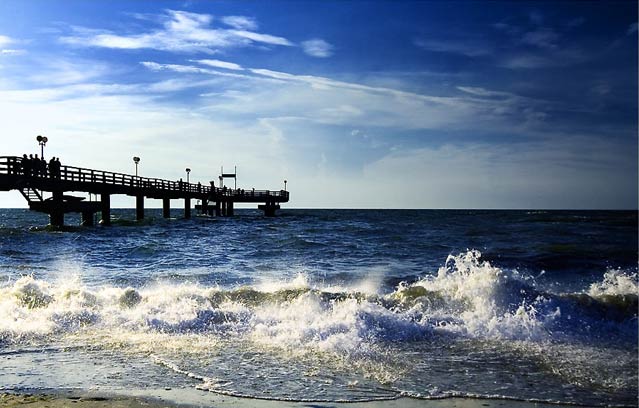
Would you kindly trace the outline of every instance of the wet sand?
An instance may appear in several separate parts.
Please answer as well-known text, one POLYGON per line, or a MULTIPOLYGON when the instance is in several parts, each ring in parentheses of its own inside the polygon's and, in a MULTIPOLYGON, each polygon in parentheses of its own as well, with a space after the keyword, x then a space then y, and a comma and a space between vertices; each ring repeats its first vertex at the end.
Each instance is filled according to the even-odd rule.
POLYGON ((294 402, 261 400, 245 398, 230 397, 216 394, 206 393, 207 401, 191 401, 177 402, 174 396, 167 398, 172 393, 167 390, 165 394, 159 390, 156 397, 144 396, 120 396, 116 395, 102 396, 88 394, 81 396, 77 395, 31 394, 22 394, 0 393, 0 407, 19 407, 26 406, 36 408, 60 408, 64 407, 83 408, 158 408, 162 407, 171 408, 192 407, 247 408, 251 407, 268 408, 384 408, 469 408, 502 407, 524 408, 539 407, 562 407, 567 405, 550 404, 505 400, 485 399, 450 398, 437 400, 424 400, 409 398, 401 398, 393 400, 366 402, 339 403, 331 402, 294 402))

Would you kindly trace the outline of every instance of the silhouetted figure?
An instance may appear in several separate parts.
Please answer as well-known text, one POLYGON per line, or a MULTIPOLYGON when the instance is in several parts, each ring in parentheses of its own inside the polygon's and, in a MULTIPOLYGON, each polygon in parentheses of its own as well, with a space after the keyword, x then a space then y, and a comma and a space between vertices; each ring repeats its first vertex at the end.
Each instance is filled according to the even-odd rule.
POLYGON ((29 176, 30 174, 30 164, 28 156, 25 154, 24 153, 21 162, 21 170, 23 175, 25 176, 29 176))
POLYGON ((53 161, 49 163, 49 169, 52 178, 60 178, 61 172, 61 164, 59 160, 59 158, 53 157, 53 161))
POLYGON ((56 178, 60 178, 61 176, 61 164, 58 156, 55 159, 55 166, 56 178))
POLYGON ((39 168, 40 166, 40 172, 42 177, 46 177, 47 175, 47 164, 44 158, 41 158, 39 168))
POLYGON ((182 178, 180 178, 178 184, 180 192, 182 189, 183 191, 183 182, 182 178))
POLYGON ((42 174, 41 163, 39 156, 36 154, 35 153, 32 163, 33 163, 32 167, 33 171, 33 175, 38 177, 42 174))
POLYGON ((50 178, 55 178, 55 173, 56 175, 55 168, 55 157, 52 157, 49 161, 48 166, 49 174, 50 178))
POLYGON ((28 174, 27 174, 29 177, 34 176, 36 172, 35 161, 33 154, 30 154, 27 162, 28 164, 28 174))

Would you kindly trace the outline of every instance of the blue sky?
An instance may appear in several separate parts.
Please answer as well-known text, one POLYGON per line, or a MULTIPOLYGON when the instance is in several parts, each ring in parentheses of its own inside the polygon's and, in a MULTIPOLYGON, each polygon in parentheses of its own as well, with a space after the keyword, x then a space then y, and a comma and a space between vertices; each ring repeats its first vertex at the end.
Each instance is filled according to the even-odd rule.
MULTIPOLYGON (((140 175, 173 179, 184 177, 184 167, 190 167, 192 181, 216 180, 220 167, 238 166, 238 184, 243 187, 281 189, 286 178, 293 197, 289 207, 358 208, 637 208, 637 2, 418 1, 63 1, 0 1, 0 108, 2 156, 37 152, 36 134, 50 138, 44 156, 59 156, 65 164, 133 173, 132 156, 141 156, 140 175)), ((0 193, 1 206, 25 206, 20 194, 0 193)), ((120 196, 113 205, 133 206, 133 198, 120 196)))

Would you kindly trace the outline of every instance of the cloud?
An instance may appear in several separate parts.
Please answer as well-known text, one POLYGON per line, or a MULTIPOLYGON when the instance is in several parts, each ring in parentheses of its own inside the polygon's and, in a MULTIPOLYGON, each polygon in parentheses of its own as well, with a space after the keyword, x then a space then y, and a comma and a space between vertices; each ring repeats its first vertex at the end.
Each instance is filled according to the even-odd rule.
POLYGON ((243 30, 249 30, 253 31, 257 30, 258 26, 255 19, 249 17, 243 16, 226 16, 221 19, 225 24, 230 26, 236 29, 243 30))
POLYGON ((191 53, 196 52, 215 53, 221 49, 248 46, 254 44, 285 46, 294 45, 289 41, 282 37, 251 31, 249 30, 258 26, 251 19, 236 16, 228 18, 234 29, 218 28, 212 28, 213 17, 211 15, 172 10, 168 10, 161 16, 162 28, 135 34, 122 35, 105 30, 99 30, 80 27, 72 27, 73 35, 61 36, 60 41, 64 43, 80 47, 96 47, 120 49, 153 49, 165 51, 191 53))
POLYGON ((203 59, 201 60, 191 60, 191 62, 197 62, 197 63, 209 66, 218 68, 222 68, 232 70, 243 70, 243 69, 240 65, 233 63, 224 61, 209 59, 203 59))
POLYGON ((23 55, 27 53, 26 50, 18 49, 1 49, 0 52, 1 55, 23 55))
POLYGON ((282 37, 275 36, 267 34, 263 34, 250 31, 242 30, 229 30, 228 32, 237 37, 240 38, 249 40, 253 42, 257 42, 271 45, 292 46, 293 44, 288 40, 282 37))
POLYGON ((0 47, 3 47, 13 43, 14 41, 14 40, 7 36, 1 35, 0 36, 0 47))
POLYGON ((5 56, 22 55, 26 54, 26 51, 22 49, 3 48, 13 44, 20 42, 10 37, 4 35, 0 35, 0 55, 5 56))
POLYGON ((325 58, 329 57, 333 55, 333 46, 324 40, 320 39, 311 39, 301 43, 303 49, 305 53, 311 56, 321 58, 325 58))
POLYGON ((636 22, 635 22, 628 27, 627 31, 627 35, 632 35, 638 31, 639 24, 636 22))
MULTIPOLYGON (((186 74, 201 74, 244 79, 256 79, 256 77, 237 73, 226 72, 193 66, 192 65, 170 64, 165 64, 149 61, 143 61, 139 63, 149 69, 156 72, 163 71, 171 71, 186 74)), ((264 79, 269 82, 274 82, 272 79, 264 79)))
POLYGON ((488 90, 484 88, 480 87, 457 86, 457 90, 458 89, 462 91, 476 96, 485 97, 502 97, 512 95, 508 93, 488 90))
MULTIPOLYGON (((207 89, 211 84, 193 78, 202 88, 200 95, 215 97, 201 103, 210 105, 202 108, 218 114, 259 117, 284 117, 321 124, 345 125, 355 128, 374 126, 401 129, 438 129, 445 130, 473 128, 480 125, 486 130, 505 131, 515 129, 519 132, 542 125, 548 116, 546 112, 550 105, 545 102, 523 97, 510 93, 469 86, 458 86, 464 94, 451 96, 438 96, 404 91, 399 89, 335 80, 326 77, 302 75, 257 68, 247 68, 241 73, 222 71, 190 65, 164 64, 148 61, 141 64, 154 71, 171 71, 184 74, 208 75, 231 78, 242 78, 243 82, 232 81, 215 83, 216 89, 207 89), (259 81, 261 85, 251 85, 259 81)), ((172 86, 187 86, 172 82, 168 84, 167 92, 171 91, 172 86)))
POLYGON ((499 66, 511 69, 533 69, 568 66, 582 63, 588 59, 588 55, 584 54, 580 49, 572 48, 563 48, 565 49, 546 50, 546 52, 519 52, 504 56, 498 63, 499 66))

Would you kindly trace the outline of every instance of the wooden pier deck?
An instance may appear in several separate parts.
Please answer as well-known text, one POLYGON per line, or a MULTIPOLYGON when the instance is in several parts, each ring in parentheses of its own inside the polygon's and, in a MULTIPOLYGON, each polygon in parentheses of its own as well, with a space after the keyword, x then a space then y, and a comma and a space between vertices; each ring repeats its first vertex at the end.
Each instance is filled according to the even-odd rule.
POLYGON ((179 199, 184 200, 184 218, 191 218, 191 200, 199 200, 202 204, 195 207, 205 214, 220 216, 233 216, 235 203, 259 203, 258 208, 264 211, 265 216, 274 216, 281 203, 289 201, 289 193, 285 191, 232 189, 154 178, 141 177, 133 175, 64 165, 60 166, 59 174, 24 174, 22 163, 22 158, 14 156, 0 156, 0 191, 19 190, 27 201, 30 209, 49 214, 51 225, 62 226, 64 222, 64 213, 81 212, 83 225, 92 225, 95 213, 101 213, 101 224, 110 225, 110 196, 116 194, 136 196, 136 219, 144 219, 144 198, 163 199, 163 216, 169 218, 171 200, 179 199), (81 192, 99 195, 100 201, 89 202, 66 194, 68 192, 81 192), (51 197, 44 199, 43 192, 51 192, 51 197))

